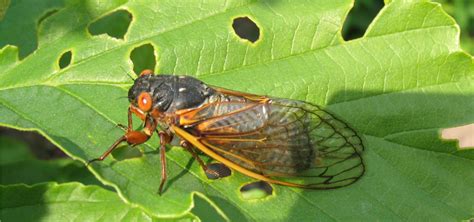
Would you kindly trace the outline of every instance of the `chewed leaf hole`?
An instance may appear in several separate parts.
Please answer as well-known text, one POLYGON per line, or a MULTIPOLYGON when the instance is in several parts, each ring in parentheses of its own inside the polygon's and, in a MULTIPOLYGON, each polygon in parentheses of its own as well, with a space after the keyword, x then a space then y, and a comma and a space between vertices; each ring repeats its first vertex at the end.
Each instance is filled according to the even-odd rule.
POLYGON ((69 66, 71 62, 72 56, 72 52, 70 51, 66 51, 68 52, 63 53, 59 59, 58 64, 59 68, 62 69, 63 69, 69 66))
POLYGON ((384 0, 376 0, 374 1, 356 1, 354 6, 349 13, 345 21, 343 26, 342 33, 343 37, 346 41, 362 37, 370 24, 384 5, 384 0))
POLYGON ((129 27, 132 20, 132 14, 125 10, 118 10, 97 20, 89 25, 88 30, 91 35, 95 35, 106 34, 112 37, 119 39, 123 39, 128 30, 129 27))
POLYGON ((242 198, 246 200, 261 199, 273 194, 273 190, 272 186, 268 183, 264 181, 256 181, 258 182, 253 182, 245 185, 241 187, 240 191, 242 198))
POLYGON ((233 20, 233 22, 232 26, 234 31, 236 35, 243 39, 245 39, 253 43, 257 41, 259 39, 260 35, 260 30, 256 23, 247 17, 238 17, 233 20))
POLYGON ((223 164, 219 163, 212 163, 207 165, 206 175, 208 178, 209 179, 217 179, 229 176, 231 175, 231 171, 228 167, 223 164))
POLYGON ((113 158, 119 161, 127 159, 138 158, 142 156, 143 155, 140 151, 140 150, 135 147, 127 146, 129 145, 123 145, 125 146, 121 146, 115 149, 112 153, 113 158))
POLYGON ((144 70, 147 69, 154 70, 156 63, 156 58, 154 52, 154 47, 150 44, 144 44, 132 50, 130 54, 130 58, 133 63, 133 68, 134 72, 138 75, 144 70))

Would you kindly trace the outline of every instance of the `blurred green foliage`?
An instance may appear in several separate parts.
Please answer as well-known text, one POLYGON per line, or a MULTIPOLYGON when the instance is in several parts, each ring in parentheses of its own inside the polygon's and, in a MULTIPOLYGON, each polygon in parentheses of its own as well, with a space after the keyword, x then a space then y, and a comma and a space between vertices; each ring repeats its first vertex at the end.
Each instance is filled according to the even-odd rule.
POLYGON ((474 0, 434 0, 437 2, 441 3, 444 10, 454 17, 454 18, 461 29, 461 47, 472 55, 474 52, 474 0))
MULTIPOLYGON (((472 55, 474 52, 474 0, 434 0, 432 1, 440 3, 445 11, 453 17, 461 28, 461 47, 472 55)), ((345 22, 343 31, 343 35, 346 40, 349 40, 362 37, 369 25, 384 5, 384 0, 356 0, 354 6, 345 22)))

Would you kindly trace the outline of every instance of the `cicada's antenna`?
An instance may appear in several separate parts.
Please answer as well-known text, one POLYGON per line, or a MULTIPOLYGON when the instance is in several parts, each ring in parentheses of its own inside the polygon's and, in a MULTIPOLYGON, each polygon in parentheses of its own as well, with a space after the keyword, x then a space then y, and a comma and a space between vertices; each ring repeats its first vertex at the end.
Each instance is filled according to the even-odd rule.
POLYGON ((123 66, 120 66, 120 67, 127 75, 132 81, 135 81, 135 78, 128 72, 127 72, 123 66))
MULTIPOLYGON (((129 78, 134 82, 136 78, 135 78, 128 72, 127 71, 123 66, 121 66, 119 67, 123 70, 121 71, 124 71, 129 78)), ((119 97, 115 98, 117 99, 121 99, 128 98, 128 96, 121 96, 119 97)))
POLYGON ((122 99, 127 98, 128 100, 128 96, 121 96, 116 98, 118 101, 118 99, 122 99))

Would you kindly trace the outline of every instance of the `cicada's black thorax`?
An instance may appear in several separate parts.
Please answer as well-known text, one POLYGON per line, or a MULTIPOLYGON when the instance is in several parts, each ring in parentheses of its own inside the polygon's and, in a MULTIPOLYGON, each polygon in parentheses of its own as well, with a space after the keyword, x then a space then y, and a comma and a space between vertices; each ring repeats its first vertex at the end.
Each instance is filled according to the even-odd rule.
POLYGON ((137 78, 128 93, 129 101, 136 106, 137 104, 137 97, 143 92, 147 92, 153 97, 153 109, 157 109, 161 112, 173 112, 178 110, 198 107, 202 104, 211 96, 215 94, 215 90, 207 86, 206 84, 195 78, 187 76, 181 76, 167 75, 161 74, 163 75, 144 75, 137 78))

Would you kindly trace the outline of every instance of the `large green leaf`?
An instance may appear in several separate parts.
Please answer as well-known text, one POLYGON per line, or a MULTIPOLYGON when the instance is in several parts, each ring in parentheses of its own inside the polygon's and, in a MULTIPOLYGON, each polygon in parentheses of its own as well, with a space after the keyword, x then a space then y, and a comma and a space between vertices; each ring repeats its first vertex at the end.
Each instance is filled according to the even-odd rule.
MULTIPOLYGON (((0 218, 5 221, 164 221, 164 219, 157 219, 145 213, 138 207, 132 207, 122 202, 118 196, 113 192, 109 191, 97 186, 87 186, 77 183, 67 183, 63 184, 49 183, 45 183, 32 186, 22 185, 12 185, 8 186, 0 185, 0 218)), ((191 213, 185 217, 179 219, 179 221, 195 221, 196 219, 191 213)))
POLYGON ((100 4, 93 1, 76 1, 42 22, 39 31, 39 49, 21 61, 17 61, 15 47, 6 46, 0 54, 0 123, 13 128, 39 130, 72 157, 84 161, 98 156, 123 132, 114 125, 126 122, 127 101, 122 99, 131 83, 123 70, 132 70, 129 54, 135 47, 150 43, 155 47, 157 59, 156 72, 194 75, 208 83, 232 89, 273 96, 305 100, 323 105, 349 123, 363 135, 367 147, 364 157, 367 167, 366 175, 359 182, 346 188, 328 191, 311 191, 275 186, 275 195, 259 201, 243 201, 238 194, 239 187, 250 179, 238 173, 219 181, 209 181, 188 153, 175 146, 167 152, 169 177, 165 193, 161 196, 156 194, 160 178, 160 164, 156 139, 140 147, 145 154, 137 158, 130 158, 118 161, 111 158, 90 168, 101 181, 116 188, 124 200, 142 208, 151 214, 161 216, 183 215, 192 207, 192 193, 203 193, 231 219, 247 220, 270 219, 289 220, 406 219, 459 220, 474 217, 474 203, 474 154, 472 150, 458 151, 453 143, 442 142, 439 138, 439 129, 474 122, 473 80, 474 70, 472 57, 461 51, 458 40, 459 30, 454 21, 436 4, 425 1, 390 1, 372 23, 363 38, 346 42, 339 35, 346 14, 352 5, 352 0, 324 1, 235 1, 223 3, 216 1, 201 1, 196 4, 177 5, 173 1, 147 2, 136 1, 125 3, 121 1, 100 4), (89 23, 119 8, 128 10, 134 18, 123 41, 105 35, 91 36, 86 32, 89 23), (260 40, 253 44, 236 36, 232 29, 232 18, 247 16, 255 21, 261 29, 260 40), (57 61, 61 53, 72 50, 72 64, 59 71, 57 61))

